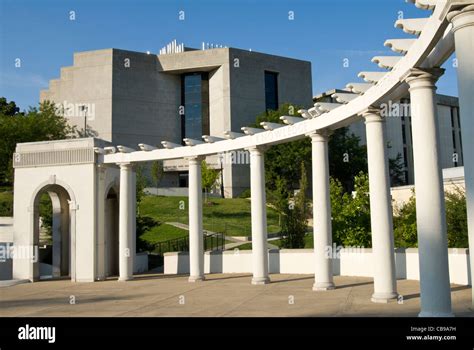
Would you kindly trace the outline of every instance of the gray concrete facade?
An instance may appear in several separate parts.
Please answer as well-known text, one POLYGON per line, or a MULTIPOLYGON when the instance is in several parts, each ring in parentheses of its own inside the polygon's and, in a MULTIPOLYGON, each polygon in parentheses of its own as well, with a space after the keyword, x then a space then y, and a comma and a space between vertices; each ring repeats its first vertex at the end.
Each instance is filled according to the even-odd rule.
MULTIPOLYGON (((311 104, 312 94, 311 67, 310 62, 232 48, 218 48, 205 50, 188 49, 184 52, 157 55, 116 49, 108 49, 75 53, 73 66, 63 67, 59 79, 51 80, 48 89, 41 91, 40 101, 49 100, 64 106, 66 118, 80 130, 84 130, 84 120, 87 119, 87 131, 89 135, 99 137, 114 144, 137 148, 138 143, 162 146, 160 142, 165 140, 180 144, 182 140, 180 106, 182 102, 182 74, 196 72, 207 72, 209 77, 209 135, 222 137, 224 131, 230 130, 240 132, 240 128, 255 123, 256 116, 266 110, 264 71, 278 73, 278 100, 280 105, 286 103, 306 106, 311 104)), ((231 164, 223 163, 224 192, 226 197, 235 197, 249 187, 249 164, 231 164)), ((178 173, 187 172, 187 164, 183 163, 179 172, 165 162, 165 175, 159 187, 179 187, 178 173)))

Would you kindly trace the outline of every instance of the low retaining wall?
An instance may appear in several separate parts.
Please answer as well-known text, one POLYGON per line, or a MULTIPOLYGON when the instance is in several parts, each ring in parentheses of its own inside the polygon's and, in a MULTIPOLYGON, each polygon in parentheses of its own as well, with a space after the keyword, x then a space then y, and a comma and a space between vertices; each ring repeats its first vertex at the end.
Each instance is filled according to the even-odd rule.
MULTIPOLYGON (((314 253, 312 249, 288 249, 278 250, 269 250, 269 272, 287 274, 314 274, 314 253)), ((252 273, 252 250, 236 250, 221 252, 206 252, 204 260, 205 273, 252 273)), ((353 251, 342 249, 338 259, 333 259, 333 267, 334 275, 368 277, 373 277, 372 249, 360 249, 353 251)), ((449 249, 449 269, 451 283, 463 285, 472 285, 469 273, 469 256, 468 249, 462 248, 449 249)), ((395 254, 397 278, 402 279, 419 280, 418 248, 402 249, 398 248, 395 254)), ((164 254, 164 274, 189 274, 189 256, 187 252, 172 252, 164 254)))

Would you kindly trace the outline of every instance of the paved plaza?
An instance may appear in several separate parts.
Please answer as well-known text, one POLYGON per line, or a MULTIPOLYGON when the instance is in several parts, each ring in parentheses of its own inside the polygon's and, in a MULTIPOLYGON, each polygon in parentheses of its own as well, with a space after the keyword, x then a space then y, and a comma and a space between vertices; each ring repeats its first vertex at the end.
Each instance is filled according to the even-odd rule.
MULTIPOLYGON (((64 317, 77 316, 264 316, 417 316, 420 309, 419 282, 410 280, 398 280, 398 292, 403 295, 403 303, 375 304, 369 300, 373 290, 372 278, 335 276, 336 290, 321 292, 312 291, 314 275, 271 275, 272 284, 257 286, 251 284, 251 275, 239 274, 218 274, 206 275, 206 282, 188 283, 188 276, 154 274, 138 275, 133 281, 122 282, 112 279, 103 282, 89 283, 74 283, 69 280, 42 281, 34 284, 30 283, 0 288, 0 316, 60 316, 64 317)), ((471 287, 451 285, 453 309, 455 316, 474 316, 474 312, 470 308, 471 287)))

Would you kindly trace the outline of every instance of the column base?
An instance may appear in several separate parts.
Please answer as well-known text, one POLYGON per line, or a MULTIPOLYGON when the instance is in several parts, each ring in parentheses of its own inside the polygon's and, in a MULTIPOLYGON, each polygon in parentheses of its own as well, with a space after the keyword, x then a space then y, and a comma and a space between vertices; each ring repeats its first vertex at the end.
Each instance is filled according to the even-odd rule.
POLYGON ((371 298, 371 301, 374 303, 388 303, 397 301, 398 295, 399 294, 394 292, 392 293, 374 293, 371 298))
POLYGON ((191 276, 188 278, 188 282, 194 283, 195 282, 200 282, 205 280, 205 277, 203 276, 191 276))
POLYGON ((125 277, 119 277, 118 281, 120 282, 124 282, 128 281, 133 280, 133 276, 129 276, 125 277))
POLYGON ((435 312, 423 311, 418 314, 418 317, 455 317, 453 313, 451 312, 435 312))
POLYGON ((251 283, 253 285, 263 285, 271 283, 269 277, 253 277, 251 283))
POLYGON ((312 290, 315 291, 324 291, 331 290, 335 289, 335 286, 333 282, 315 282, 313 285, 312 290))

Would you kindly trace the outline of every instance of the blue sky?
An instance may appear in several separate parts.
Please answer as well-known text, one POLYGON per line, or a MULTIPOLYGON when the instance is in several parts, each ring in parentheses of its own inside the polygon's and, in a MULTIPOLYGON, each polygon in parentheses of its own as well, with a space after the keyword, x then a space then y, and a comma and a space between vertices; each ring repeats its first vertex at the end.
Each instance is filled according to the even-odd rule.
MULTIPOLYGON (((48 81, 59 76, 60 67, 71 65, 74 52, 108 48, 112 47, 136 51, 157 53, 161 47, 173 39, 184 42, 186 46, 200 48, 202 42, 206 42, 306 60, 312 62, 313 84, 313 95, 328 89, 344 87, 348 82, 358 81, 357 72, 365 70, 377 70, 377 66, 369 61, 373 56, 391 52, 382 46, 385 39, 410 37, 392 26, 402 10, 404 18, 425 17, 430 13, 400 0, 167 0, 0 0, 0 95, 17 102, 21 109, 37 105, 40 90, 47 87, 48 81), (178 15, 180 10, 185 11, 185 21, 179 21, 178 15), (75 21, 69 20, 70 11, 75 11, 75 21), (294 20, 288 20, 289 11, 294 11, 294 20), (21 59, 21 67, 15 67, 16 58, 21 59), (345 68, 343 64, 347 57, 350 66, 345 68)), ((446 64, 447 71, 440 81, 438 92, 457 96, 456 76, 451 64, 446 64)))

